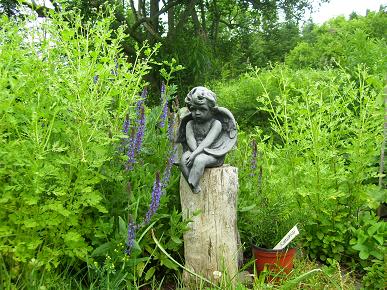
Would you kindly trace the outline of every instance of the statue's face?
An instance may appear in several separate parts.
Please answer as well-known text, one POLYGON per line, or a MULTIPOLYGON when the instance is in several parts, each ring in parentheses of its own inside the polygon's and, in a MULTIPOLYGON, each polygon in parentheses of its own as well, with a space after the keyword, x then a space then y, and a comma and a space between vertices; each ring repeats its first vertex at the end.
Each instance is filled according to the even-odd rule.
POLYGON ((207 104, 205 102, 201 104, 192 104, 190 110, 192 114, 193 119, 198 122, 205 122, 213 118, 212 112, 207 104))

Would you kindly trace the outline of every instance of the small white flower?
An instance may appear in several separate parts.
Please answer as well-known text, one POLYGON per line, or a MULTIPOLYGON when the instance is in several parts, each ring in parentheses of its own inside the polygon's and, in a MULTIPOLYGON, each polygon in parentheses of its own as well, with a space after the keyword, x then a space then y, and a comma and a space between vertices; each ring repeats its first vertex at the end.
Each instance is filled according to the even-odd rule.
POLYGON ((217 280, 221 278, 222 274, 220 271, 214 271, 213 274, 214 279, 217 280))

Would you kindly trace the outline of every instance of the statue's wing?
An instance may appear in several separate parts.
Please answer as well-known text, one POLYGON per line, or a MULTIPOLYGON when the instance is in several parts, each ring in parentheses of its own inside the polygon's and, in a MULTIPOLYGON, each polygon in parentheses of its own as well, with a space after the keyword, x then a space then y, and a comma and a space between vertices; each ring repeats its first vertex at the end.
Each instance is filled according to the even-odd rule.
POLYGON ((217 107, 216 118, 221 122, 222 126, 222 130, 219 136, 215 142, 208 148, 204 149, 205 152, 211 155, 219 157, 224 155, 230 151, 235 145, 237 138, 237 129, 236 122, 232 114, 228 109, 221 107, 217 107))
POLYGON ((178 129, 176 138, 175 143, 179 143, 184 144, 186 143, 186 126, 189 121, 192 120, 192 115, 189 111, 187 114, 183 115, 180 121, 178 129))

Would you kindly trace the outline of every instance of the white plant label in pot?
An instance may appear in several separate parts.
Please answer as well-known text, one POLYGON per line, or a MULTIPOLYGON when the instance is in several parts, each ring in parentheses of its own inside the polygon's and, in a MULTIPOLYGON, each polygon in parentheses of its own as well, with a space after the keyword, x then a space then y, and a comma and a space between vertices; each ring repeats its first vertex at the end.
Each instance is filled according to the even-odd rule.
POLYGON ((281 240, 273 249, 274 250, 281 250, 285 248, 299 233, 299 231, 297 227, 297 225, 295 225, 281 240))

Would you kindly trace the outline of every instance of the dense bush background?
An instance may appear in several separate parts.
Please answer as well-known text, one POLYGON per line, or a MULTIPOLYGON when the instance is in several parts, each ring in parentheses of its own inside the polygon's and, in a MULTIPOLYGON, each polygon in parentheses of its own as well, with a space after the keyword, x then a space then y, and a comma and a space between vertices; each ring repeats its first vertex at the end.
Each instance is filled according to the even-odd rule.
MULTIPOLYGON (((73 12, 54 13, 39 26, 32 26, 31 22, 2 16, 0 22, 0 288, 36 288, 40 286, 66 288, 156 288, 161 284, 179 284, 182 270, 156 245, 152 231, 167 252, 178 262, 183 263, 182 236, 187 226, 181 219, 178 189, 179 171, 171 166, 173 147, 171 138, 174 128, 177 94, 191 79, 196 83, 212 79, 207 85, 217 93, 220 105, 230 108, 239 123, 238 147, 228 157, 228 162, 240 169, 238 220, 245 256, 249 257, 251 243, 263 245, 269 236, 276 242, 296 222, 302 231, 296 243, 309 258, 333 267, 339 265, 357 274, 366 289, 382 288, 386 250, 386 226, 375 214, 376 208, 387 199, 384 183, 378 183, 383 149, 383 112, 386 65, 386 13, 381 11, 348 20, 336 18, 321 26, 307 25, 301 35, 292 24, 267 28, 272 34, 245 32, 230 37, 224 30, 221 51, 212 50, 202 38, 183 39, 176 46, 177 51, 189 45, 191 50, 178 55, 177 59, 157 61, 160 45, 137 46, 134 54, 126 56, 127 32, 124 27, 117 29, 116 20, 110 13, 97 15, 89 20, 73 12), (241 36, 248 36, 248 43, 259 44, 246 60, 241 53, 245 39, 241 36), (161 92, 150 87, 158 73, 164 80, 161 92), (286 31, 292 31, 289 43, 280 41, 287 35, 286 31), (277 41, 282 43, 276 51, 269 50, 277 41), (224 50, 235 48, 232 59, 224 50), (180 62, 185 62, 190 71, 181 69, 180 62), (141 146, 131 147, 141 136, 141 146)), ((311 280, 310 288, 320 284, 311 280)))

